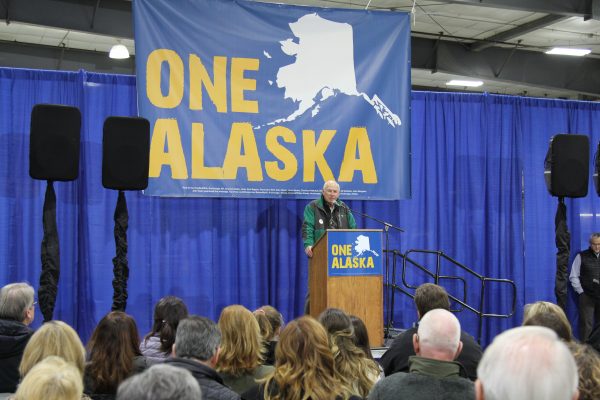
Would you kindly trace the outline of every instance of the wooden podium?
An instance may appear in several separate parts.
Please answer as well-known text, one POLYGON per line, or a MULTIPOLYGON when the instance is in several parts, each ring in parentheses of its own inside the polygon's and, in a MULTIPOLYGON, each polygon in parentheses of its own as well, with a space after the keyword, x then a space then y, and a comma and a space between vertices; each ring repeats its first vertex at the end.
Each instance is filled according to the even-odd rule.
POLYGON ((379 347, 383 345, 383 279, 382 266, 384 257, 381 238, 382 230, 366 229, 351 230, 345 229, 329 230, 313 245, 313 254, 309 264, 310 315, 316 318, 327 308, 338 308, 361 318, 367 327, 371 347, 379 347))

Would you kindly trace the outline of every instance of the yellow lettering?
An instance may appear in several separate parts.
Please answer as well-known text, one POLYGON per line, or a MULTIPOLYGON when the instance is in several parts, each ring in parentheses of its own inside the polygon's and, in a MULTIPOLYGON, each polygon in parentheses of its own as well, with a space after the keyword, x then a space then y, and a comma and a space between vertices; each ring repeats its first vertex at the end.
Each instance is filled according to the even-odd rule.
POLYGON ((223 169, 220 167, 209 167, 205 166, 204 128, 202 123, 192 123, 191 149, 192 165, 192 179, 223 179, 223 169))
POLYGON ((296 175, 298 168, 298 163, 293 153, 278 142, 278 138, 281 137, 285 143, 296 143, 296 137, 293 131, 288 128, 281 126, 276 126, 270 129, 269 129, 266 135, 266 147, 271 153, 283 163, 283 168, 280 170, 278 161, 271 161, 265 162, 265 169, 268 176, 277 181, 286 181, 290 180, 296 175))
POLYGON ((337 268, 335 269, 339 268, 339 261, 337 257, 334 257, 332 260, 332 266, 330 267, 335 268, 337 268))
POLYGON ((340 173, 338 181, 343 182, 352 182, 355 171, 362 171, 363 182, 373 184, 377 183, 377 175, 373 158, 369 137, 365 127, 352 127, 348 135, 348 139, 346 143, 343 160, 340 169, 340 173), (357 150, 360 155, 356 158, 357 150))
POLYGON ((190 76, 189 90, 190 102, 189 106, 191 110, 202 110, 203 106, 203 92, 202 87, 204 87, 210 99, 218 112, 223 113, 227 112, 227 93, 226 72, 227 58, 222 56, 213 56, 213 79, 211 80, 205 67, 199 57, 194 54, 190 54, 189 60, 190 76))
POLYGON ((149 177, 159 177, 163 165, 170 166, 172 179, 188 179, 188 174, 178 124, 175 119, 157 119, 154 128, 151 141, 150 152, 150 156, 149 177), (164 151, 166 143, 168 150, 164 151))
POLYGON ((180 104, 183 97, 184 87, 184 69, 182 60, 175 51, 166 49, 156 49, 149 54, 146 67, 146 93, 149 100, 154 106, 162 108, 175 108, 180 104), (161 75, 162 67, 165 62, 169 65, 169 77, 168 94, 164 96, 161 89, 161 75))
POLYGON ((236 179, 238 168, 246 168, 247 171, 248 181, 262 181, 263 177, 261 165, 252 125, 248 123, 233 123, 231 129, 230 136, 223 165, 224 179, 236 179), (242 152, 242 146, 244 149, 244 155, 242 152))
POLYGON ((335 130, 322 130, 318 142, 315 142, 315 132, 312 130, 303 130, 304 163, 303 170, 304 182, 315 182, 315 164, 318 166, 324 181, 335 179, 331 170, 324 156, 324 155, 336 132, 335 130))
POLYGON ((231 108, 233 112, 258 113, 258 102, 255 100, 246 100, 244 97, 244 91, 256 91, 256 79, 248 79, 244 77, 244 71, 249 70, 254 71, 258 71, 259 67, 259 60, 251 58, 232 58, 231 69, 231 108))
POLYGON ((367 260, 367 268, 374 268, 374 264, 373 257, 369 257, 367 260))

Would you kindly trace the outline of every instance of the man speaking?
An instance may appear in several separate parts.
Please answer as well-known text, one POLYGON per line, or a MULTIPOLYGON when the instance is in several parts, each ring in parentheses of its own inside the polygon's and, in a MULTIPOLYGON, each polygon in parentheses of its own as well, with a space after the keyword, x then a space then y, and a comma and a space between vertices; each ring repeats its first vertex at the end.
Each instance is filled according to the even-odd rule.
MULTIPOLYGON (((310 258, 313 254, 312 250, 315 243, 325 232, 328 229, 356 229, 356 222, 349 208, 343 202, 338 199, 340 194, 340 185, 331 179, 324 184, 321 197, 309 203, 304 210, 304 219, 302 227, 302 235, 305 253, 310 258)), ((307 292, 305 307, 305 313, 309 314, 309 301, 310 293, 307 292)))

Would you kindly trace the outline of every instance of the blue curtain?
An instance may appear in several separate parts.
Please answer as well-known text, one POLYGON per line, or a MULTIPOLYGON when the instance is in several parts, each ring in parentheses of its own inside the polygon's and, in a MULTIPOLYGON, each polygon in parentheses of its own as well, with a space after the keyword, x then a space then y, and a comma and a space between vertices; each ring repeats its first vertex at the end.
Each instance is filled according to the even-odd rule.
MULTIPOLYGON (((554 218, 557 200, 548 194, 543 179, 543 162, 550 137, 558 133, 580 133, 589 135, 593 145, 599 141, 600 104, 477 94, 412 92, 412 199, 399 201, 349 201, 352 208, 405 229, 405 233, 389 230, 390 248, 404 252, 409 249, 440 250, 482 275, 514 280, 517 285, 517 313, 511 318, 485 320, 482 339, 485 344, 501 330, 520 324, 522 305, 537 300, 553 300, 555 263, 554 218)), ((1 284, 25 280, 38 287, 42 231, 41 214, 46 183, 32 180, 28 174, 29 129, 31 108, 39 102, 79 106, 82 113, 80 173, 77 181, 55 183, 61 258, 61 272, 55 317, 72 324, 86 341, 96 323, 112 305, 112 258, 115 254, 112 217, 118 193, 101 187, 102 126, 105 118, 112 115, 131 116, 137 115, 135 77, 88 73, 8 69, 0 67, 0 204, 1 284)), ((223 306, 237 302, 251 309, 267 303, 279 308, 288 320, 301 314, 307 282, 307 265, 300 236, 304 200, 183 198, 152 198, 137 192, 126 192, 130 219, 128 234, 130 270, 128 312, 136 318, 142 335, 150 329, 154 302, 168 293, 183 297, 192 312, 217 319, 223 306)), ((591 185, 587 198, 566 201, 573 249, 586 246, 587 237, 598 221, 598 199, 591 185)), ((510 289, 505 285, 491 284, 487 289, 483 311, 490 313, 508 313, 511 305, 510 289)), ((394 326, 405 328, 417 319, 414 304, 406 295, 395 294, 394 326)), ((467 302, 479 309, 479 282, 444 262, 440 266, 441 274, 463 276, 467 282, 467 302)), ((479 322, 473 313, 465 309, 458 315, 464 328, 476 336, 479 322)), ((430 279, 410 268, 405 280, 416 286, 430 279)), ((463 285, 447 280, 443 283, 454 296, 463 298, 463 285)), ((356 215, 359 227, 383 228, 378 222, 356 215)), ((415 255, 415 259, 435 269, 432 257, 415 255)), ((574 304, 570 304, 572 322, 576 321, 574 304)))

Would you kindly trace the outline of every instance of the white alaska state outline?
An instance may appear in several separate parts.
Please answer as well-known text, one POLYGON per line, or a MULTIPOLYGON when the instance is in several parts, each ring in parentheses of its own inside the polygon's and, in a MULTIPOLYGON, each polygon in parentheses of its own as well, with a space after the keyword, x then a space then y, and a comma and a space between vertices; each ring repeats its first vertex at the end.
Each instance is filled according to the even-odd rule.
MULTIPOLYGON (((298 105, 297 109, 288 116, 266 123, 267 126, 292 121, 310 111, 313 118, 319 113, 321 103, 340 94, 361 97, 372 106, 380 118, 385 120, 393 127, 401 126, 401 121, 399 116, 391 111, 376 93, 371 97, 366 93, 358 91, 354 67, 354 52, 353 29, 350 24, 327 20, 312 12, 301 17, 295 22, 289 24, 291 30, 298 42, 291 38, 280 42, 282 51, 289 56, 295 56, 295 62, 284 66, 279 69, 275 80, 277 87, 284 89, 284 99, 290 99, 298 105)), ((272 58, 267 52, 263 52, 266 58, 272 58)), ((274 83, 269 79, 269 84, 274 83)))

